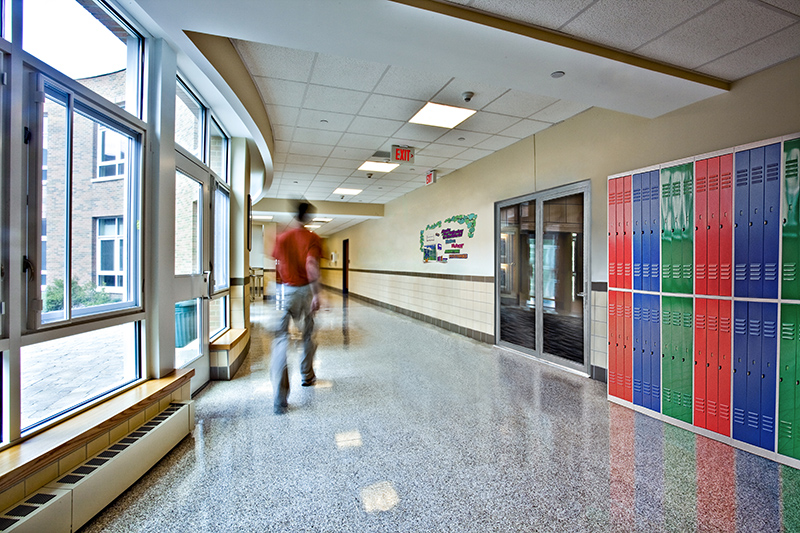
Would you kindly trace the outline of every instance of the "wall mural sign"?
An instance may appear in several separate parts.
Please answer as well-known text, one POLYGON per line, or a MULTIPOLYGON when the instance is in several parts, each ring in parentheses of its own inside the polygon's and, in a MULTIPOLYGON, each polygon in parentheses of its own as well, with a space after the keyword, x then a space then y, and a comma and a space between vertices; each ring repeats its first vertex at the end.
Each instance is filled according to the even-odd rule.
POLYGON ((473 213, 468 215, 457 215, 431 225, 420 231, 420 250, 423 254, 424 263, 433 262, 445 263, 452 259, 467 259, 468 255, 465 245, 465 240, 473 238, 475 230, 477 215, 473 213))

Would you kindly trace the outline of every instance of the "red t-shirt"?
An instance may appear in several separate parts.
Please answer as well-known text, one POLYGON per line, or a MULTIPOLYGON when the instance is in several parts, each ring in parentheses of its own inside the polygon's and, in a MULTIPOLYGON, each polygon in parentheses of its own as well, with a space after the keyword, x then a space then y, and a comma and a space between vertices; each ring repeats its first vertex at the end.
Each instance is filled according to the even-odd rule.
POLYGON ((283 283, 293 286, 302 286, 310 283, 306 269, 306 259, 313 256, 318 262, 322 255, 321 239, 318 235, 302 227, 296 227, 287 230, 276 237, 275 245, 272 255, 278 262, 277 267, 278 273, 283 283))

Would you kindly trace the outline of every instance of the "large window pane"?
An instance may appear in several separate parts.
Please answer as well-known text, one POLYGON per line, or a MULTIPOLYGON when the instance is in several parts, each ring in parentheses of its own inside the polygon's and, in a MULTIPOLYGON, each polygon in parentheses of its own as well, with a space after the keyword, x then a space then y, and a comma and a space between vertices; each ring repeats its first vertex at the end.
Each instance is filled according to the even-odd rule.
POLYGON ((209 303, 209 338, 213 338, 219 333, 228 328, 228 295, 212 299, 209 303))
POLYGON ((229 285, 229 260, 230 254, 229 249, 230 205, 229 194, 221 187, 217 186, 215 196, 214 259, 214 292, 227 288, 229 285))
POLYGON ((208 165, 211 170, 216 173, 218 177, 227 183, 228 181, 228 139, 215 119, 210 119, 209 136, 209 142, 208 165))
POLYGON ((197 158, 202 160, 203 156, 203 147, 202 143, 203 135, 203 107, 197 99, 179 79, 177 84, 176 105, 175 134, 175 142, 197 158))
POLYGON ((46 324, 88 314, 137 305, 138 275, 136 265, 138 249, 138 232, 131 231, 131 221, 138 221, 138 168, 134 168, 129 156, 137 151, 138 136, 125 132, 110 119, 74 101, 58 88, 45 83, 44 126, 42 141, 46 155, 41 174, 41 216, 39 256, 43 304, 41 322, 46 324), (102 166, 98 164, 99 144, 104 138, 115 146, 116 154, 124 153, 125 157, 116 167, 117 174, 111 179, 97 179, 102 166))
POLYGON ((199 338, 201 310, 201 298, 175 303, 175 362, 176 368, 181 368, 202 355, 202 346, 200 345, 199 338))
POLYGON ((80 2, 73 0, 25 0, 23 6, 23 49, 114 103, 138 116, 139 92, 140 37, 105 7, 85 0, 80 2))
POLYGON ((182 275, 199 274, 201 270, 200 243, 201 234, 202 184, 179 171, 176 173, 175 212, 175 275, 182 275))
POLYGON ((24 347, 21 351, 21 428, 24 430, 92 400, 139 378, 137 323, 129 323, 24 347))

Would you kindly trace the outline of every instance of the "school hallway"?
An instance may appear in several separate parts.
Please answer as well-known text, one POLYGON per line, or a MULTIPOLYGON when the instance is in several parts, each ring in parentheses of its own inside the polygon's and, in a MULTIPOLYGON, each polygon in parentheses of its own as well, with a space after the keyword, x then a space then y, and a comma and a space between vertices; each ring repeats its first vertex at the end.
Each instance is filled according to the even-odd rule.
POLYGON ((604 384, 327 291, 323 310, 317 315, 317 386, 302 388, 297 368, 299 335, 294 329, 289 356, 291 387, 289 413, 274 416, 269 375, 270 332, 278 316, 274 302, 252 305, 254 334, 249 358, 232 381, 214 381, 195 397, 197 428, 154 468, 85 527, 84 532, 375 531, 766 531, 793 530, 800 522, 800 472, 608 403, 604 384))

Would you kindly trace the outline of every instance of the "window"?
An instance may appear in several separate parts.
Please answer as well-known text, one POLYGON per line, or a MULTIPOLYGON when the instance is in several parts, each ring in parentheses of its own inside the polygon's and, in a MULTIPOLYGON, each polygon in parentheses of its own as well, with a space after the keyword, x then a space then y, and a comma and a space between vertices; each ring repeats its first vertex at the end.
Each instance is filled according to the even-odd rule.
POLYGON ((126 254, 125 249, 124 226, 123 217, 108 217, 97 219, 96 227, 97 241, 96 249, 97 263, 96 285, 110 293, 124 293, 125 272, 124 267, 126 254))
POLYGON ((202 184, 181 172, 177 170, 176 175, 175 210, 175 275, 192 275, 201 273, 201 225, 203 189, 202 184))
POLYGON ((216 119, 212 116, 209 122, 209 148, 207 158, 209 168, 224 182, 228 184, 228 137, 221 128, 216 119))
POLYGON ((213 338, 224 331, 229 328, 228 319, 228 295, 226 294, 222 296, 213 298, 209 303, 209 339, 213 338))
POLYGON ((127 139, 122 135, 103 126, 98 126, 98 140, 97 145, 98 149, 97 160, 97 179, 120 179, 125 176, 128 145, 127 139))
POLYGON ((202 315, 202 300, 198 298, 175 303, 175 346, 176 350, 175 357, 175 368, 181 368, 187 365, 202 355, 202 347, 199 341, 200 324, 199 319, 202 315))
POLYGON ((215 293, 229 287, 230 237, 230 204, 229 193, 218 183, 215 190, 214 205, 214 234, 213 279, 214 277, 213 289, 215 293))
POLYGON ((143 39, 104 1, 94 2, 90 0, 24 0, 23 5, 23 49, 101 96, 125 109, 135 116, 140 116, 142 48, 143 39))
POLYGON ((204 155, 203 144, 203 138, 205 109, 198 99, 179 77, 177 83, 175 127, 175 142, 201 161, 204 155))
POLYGON ((38 189, 41 226, 38 230, 40 244, 38 252, 42 306, 41 325, 67 321, 77 317, 138 306, 139 268, 139 232, 130 231, 139 219, 139 165, 130 165, 129 156, 140 152, 141 132, 123 125, 115 118, 104 114, 83 101, 74 93, 42 76, 45 97, 46 129, 42 134, 42 143, 47 142, 47 174, 42 164, 41 184, 38 189), (114 146, 116 177, 112 180, 96 180, 98 154, 103 153, 102 141, 114 146))

